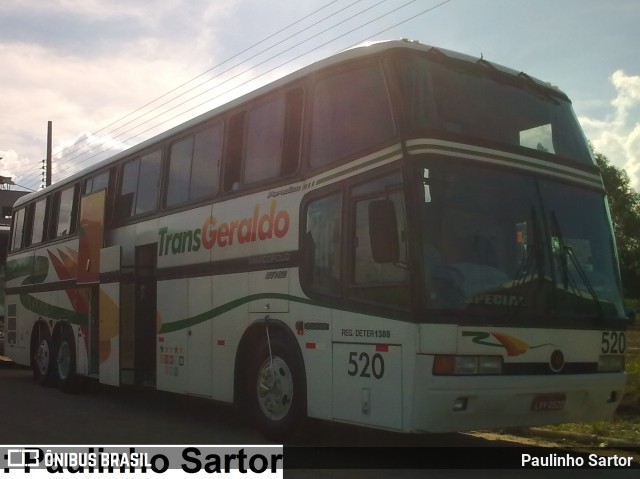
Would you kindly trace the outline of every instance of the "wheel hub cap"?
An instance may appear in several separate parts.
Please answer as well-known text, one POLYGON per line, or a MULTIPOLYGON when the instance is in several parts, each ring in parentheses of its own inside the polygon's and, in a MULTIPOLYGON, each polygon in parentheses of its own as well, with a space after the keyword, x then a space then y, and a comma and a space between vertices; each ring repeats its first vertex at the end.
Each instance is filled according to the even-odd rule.
POLYGON ((261 410, 267 418, 276 421, 285 417, 290 409, 293 396, 293 379, 290 370, 285 361, 278 357, 273 357, 272 360, 268 358, 263 364, 258 374, 257 387, 258 403, 261 410))
POLYGON ((46 375, 48 370, 49 364, 50 355, 49 344, 47 340, 42 340, 39 345, 37 353, 36 362, 38 370, 42 376, 46 375))

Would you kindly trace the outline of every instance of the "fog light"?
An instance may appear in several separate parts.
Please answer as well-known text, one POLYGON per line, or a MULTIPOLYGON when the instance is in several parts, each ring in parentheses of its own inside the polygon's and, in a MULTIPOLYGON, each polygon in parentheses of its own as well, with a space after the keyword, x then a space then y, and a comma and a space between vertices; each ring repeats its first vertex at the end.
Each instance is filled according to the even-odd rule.
POLYGON ((453 405, 453 411, 456 412, 463 411, 467 409, 467 405, 468 401, 466 397, 459 397, 461 398, 456 398, 453 405))

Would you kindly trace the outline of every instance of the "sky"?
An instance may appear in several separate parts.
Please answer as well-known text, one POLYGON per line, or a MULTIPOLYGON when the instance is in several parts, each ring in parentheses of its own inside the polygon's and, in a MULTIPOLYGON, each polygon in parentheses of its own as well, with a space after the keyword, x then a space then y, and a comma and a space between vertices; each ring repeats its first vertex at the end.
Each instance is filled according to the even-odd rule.
POLYGON ((560 87, 572 100, 575 111, 588 139, 611 163, 627 172, 636 191, 640 188, 640 0, 340 0, 54 0, 0 0, 0 175, 12 177, 17 189, 39 190, 43 182, 42 167, 47 150, 47 123, 52 121, 53 182, 60 179, 281 76, 361 42, 404 38, 476 56, 516 69, 560 87))

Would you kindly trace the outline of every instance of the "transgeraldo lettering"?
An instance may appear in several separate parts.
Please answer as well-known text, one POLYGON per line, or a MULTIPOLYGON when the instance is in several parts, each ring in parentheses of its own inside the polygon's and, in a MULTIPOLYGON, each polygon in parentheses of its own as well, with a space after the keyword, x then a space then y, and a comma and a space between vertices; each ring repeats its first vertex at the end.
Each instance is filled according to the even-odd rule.
POLYGON ((202 248, 209 250, 216 246, 222 248, 236 244, 242 244, 267 240, 274 238, 283 238, 288 233, 290 224, 290 217, 287 211, 283 210, 277 211, 277 201, 272 199, 268 213, 263 213, 259 205, 255 205, 252 216, 228 222, 220 223, 214 215, 205 219, 201 228, 179 232, 170 232, 167 227, 161 228, 158 232, 160 238, 159 251, 159 256, 198 251, 202 248))

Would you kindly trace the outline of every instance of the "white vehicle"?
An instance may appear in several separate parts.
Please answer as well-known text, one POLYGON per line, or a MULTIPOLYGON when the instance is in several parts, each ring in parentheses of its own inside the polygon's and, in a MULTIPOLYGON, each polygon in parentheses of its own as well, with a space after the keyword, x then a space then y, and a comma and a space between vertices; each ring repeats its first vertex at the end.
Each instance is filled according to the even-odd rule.
POLYGON ((612 416, 625 387, 624 357, 626 328, 615 245, 602 181, 566 94, 545 83, 487 61, 412 42, 392 41, 352 49, 317 63, 132 148, 41 191, 18 199, 14 209, 7 273, 6 354, 19 364, 31 365, 36 380, 68 388, 81 376, 113 386, 136 385, 241 404, 264 433, 282 438, 309 417, 407 432, 443 432, 596 420, 612 416))

